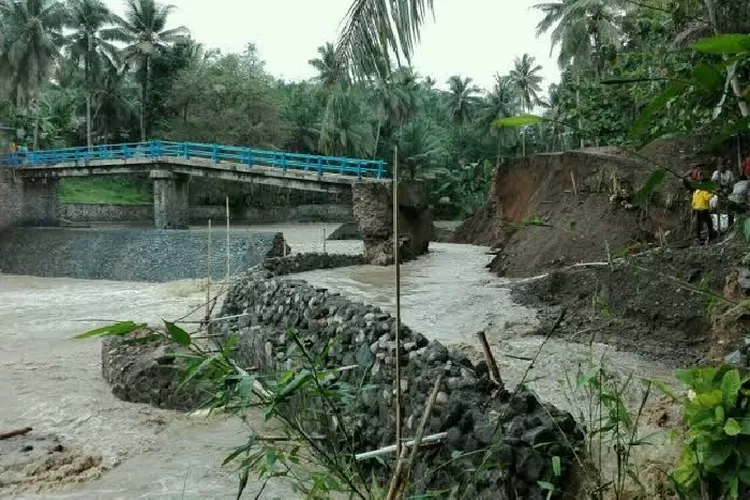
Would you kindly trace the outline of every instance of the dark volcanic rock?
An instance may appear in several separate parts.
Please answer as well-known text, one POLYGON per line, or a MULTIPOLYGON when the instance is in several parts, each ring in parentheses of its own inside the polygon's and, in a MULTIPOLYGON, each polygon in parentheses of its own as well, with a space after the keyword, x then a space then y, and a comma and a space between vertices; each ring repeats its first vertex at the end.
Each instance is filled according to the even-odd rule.
POLYGON ((142 339, 148 336, 149 332, 140 332, 125 338, 117 337, 109 337, 102 340, 102 375, 116 397, 125 401, 150 404, 157 407, 166 409, 189 410, 197 409, 211 399, 213 393, 200 383, 189 383, 178 389, 186 364, 172 355, 176 352, 180 352, 180 348, 173 342, 165 340, 145 342, 133 342, 134 339, 142 339))
MULTIPOLYGON (((216 326, 227 335, 240 335, 236 357, 240 365, 258 367, 261 373, 310 366, 286 327, 296 327, 295 335, 311 357, 321 356, 323 365, 330 368, 357 367, 326 377, 326 384, 344 384, 357 389, 345 400, 330 400, 327 404, 313 397, 289 399, 281 408, 292 419, 304 412, 310 419, 304 423, 310 433, 327 433, 330 437, 327 444, 335 454, 359 453, 394 444, 393 378, 394 321, 391 316, 375 306, 353 302, 340 295, 315 288, 303 281, 275 278, 270 271, 258 269, 233 285, 219 315, 224 316, 244 315, 216 326), (345 428, 348 438, 333 430, 332 417, 335 413, 341 417, 336 429, 345 428)), ((427 434, 447 432, 444 443, 426 448, 412 474, 413 494, 449 489, 473 477, 471 472, 485 455, 476 451, 490 449, 490 462, 501 465, 502 474, 496 467, 484 474, 491 474, 470 486, 467 492, 473 498, 502 498, 506 491, 524 492, 523 498, 545 498, 537 481, 549 481, 570 494, 577 476, 573 450, 582 444, 583 435, 570 414, 540 402, 534 394, 522 387, 514 397, 507 393, 497 393, 485 369, 477 379, 475 367, 464 355, 451 351, 438 342, 430 342, 404 325, 402 362, 403 428, 407 437, 413 436, 437 377, 442 372, 444 379, 426 430, 427 434), (554 477, 551 465, 552 454, 561 458, 564 481, 554 477)), ((373 475, 382 482, 388 481, 392 475, 393 457, 385 456, 383 462, 369 460, 358 463, 363 478, 373 475)))

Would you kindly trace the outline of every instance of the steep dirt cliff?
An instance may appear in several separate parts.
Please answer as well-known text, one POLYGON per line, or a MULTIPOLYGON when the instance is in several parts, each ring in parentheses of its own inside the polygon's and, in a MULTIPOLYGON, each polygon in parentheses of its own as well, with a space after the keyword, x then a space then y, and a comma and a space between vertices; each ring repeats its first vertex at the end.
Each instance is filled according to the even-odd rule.
POLYGON ((672 242, 685 238, 689 220, 688 195, 678 178, 670 174, 644 210, 634 207, 632 197, 656 168, 653 164, 612 151, 583 150, 512 159, 500 166, 494 176, 487 204, 457 230, 457 241, 501 247, 501 251, 491 265, 493 272, 512 277, 527 276, 578 262, 606 260, 608 255, 623 255, 635 245, 657 241, 662 232, 672 242))

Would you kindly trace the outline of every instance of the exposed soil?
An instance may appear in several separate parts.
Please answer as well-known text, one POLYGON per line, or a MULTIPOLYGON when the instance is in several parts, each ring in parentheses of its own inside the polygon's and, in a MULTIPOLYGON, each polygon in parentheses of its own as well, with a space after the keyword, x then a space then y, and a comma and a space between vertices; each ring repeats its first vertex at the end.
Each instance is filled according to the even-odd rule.
POLYGON ((707 356, 712 334, 711 329, 713 305, 721 295, 725 279, 744 252, 743 244, 725 245, 658 251, 615 262, 611 268, 607 265, 567 268, 514 286, 514 300, 528 306, 539 307, 543 310, 541 332, 564 308, 567 312, 566 320, 557 333, 560 337, 584 343, 594 340, 657 359, 666 365, 679 366, 699 361, 707 356))
POLYGON ((688 226, 687 192, 682 189, 679 179, 670 175, 643 211, 635 206, 633 196, 656 168, 651 164, 621 153, 582 150, 514 159, 499 169, 495 176, 487 205, 461 226, 457 232, 457 241, 502 247, 501 252, 490 267, 497 274, 512 277, 522 277, 580 262, 605 260, 608 254, 623 255, 632 247, 657 241, 662 231, 669 241, 684 240, 688 226))

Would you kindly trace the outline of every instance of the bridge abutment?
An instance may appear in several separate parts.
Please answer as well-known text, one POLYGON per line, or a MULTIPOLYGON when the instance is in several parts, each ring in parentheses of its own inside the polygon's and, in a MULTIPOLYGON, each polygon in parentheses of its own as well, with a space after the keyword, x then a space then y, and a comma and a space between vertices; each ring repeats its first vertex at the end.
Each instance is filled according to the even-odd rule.
POLYGON ((187 229, 189 225, 189 176, 174 173, 164 170, 154 170, 150 172, 150 176, 153 181, 154 223, 156 229, 187 229))

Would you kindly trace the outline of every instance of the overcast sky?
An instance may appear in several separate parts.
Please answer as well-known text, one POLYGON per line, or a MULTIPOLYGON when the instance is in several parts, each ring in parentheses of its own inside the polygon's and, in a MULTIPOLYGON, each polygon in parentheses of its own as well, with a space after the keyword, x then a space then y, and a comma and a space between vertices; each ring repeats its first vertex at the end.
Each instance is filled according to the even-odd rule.
MULTIPOLYGON (((544 89, 560 77, 554 58, 550 58, 549 37, 535 37, 535 27, 541 15, 531 7, 542 0, 435 0, 435 20, 430 19, 424 27, 420 43, 412 63, 420 75, 434 77, 442 88, 450 75, 458 74, 471 77, 480 88, 492 88, 494 73, 506 74, 512 67, 514 58, 526 52, 534 56, 543 67, 544 89)), ((189 28, 194 38, 209 47, 216 47, 225 52, 241 52, 249 41, 255 43, 270 72, 275 76, 290 80, 308 79, 316 74, 307 61, 316 56, 316 48, 328 41, 335 42, 340 24, 352 0, 171 0, 177 8, 171 19, 171 26, 184 25, 189 28)), ((106 0, 114 11, 122 14, 123 0, 106 0)))

